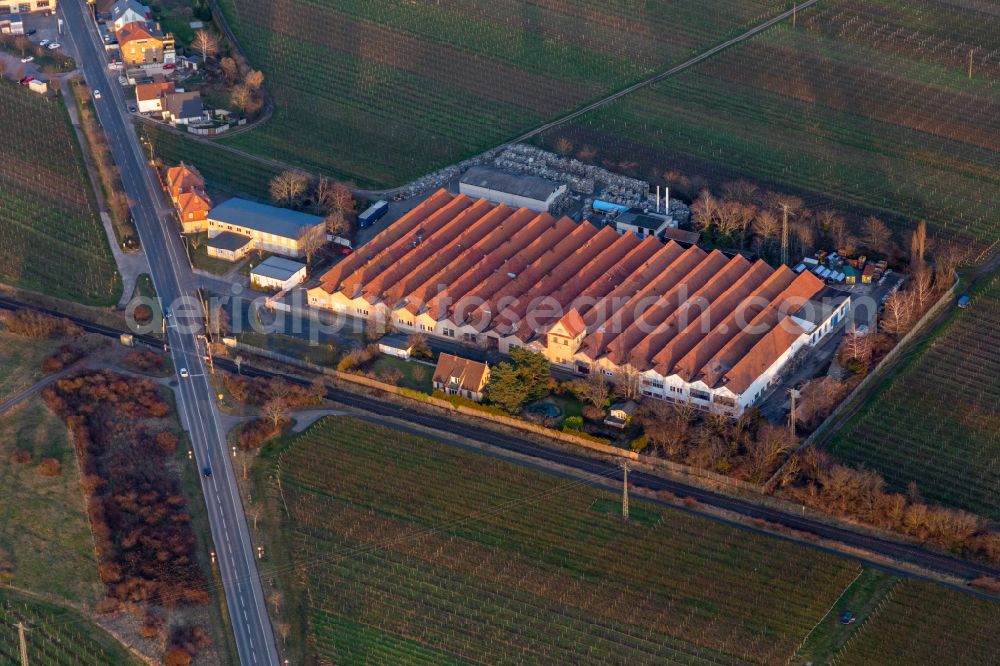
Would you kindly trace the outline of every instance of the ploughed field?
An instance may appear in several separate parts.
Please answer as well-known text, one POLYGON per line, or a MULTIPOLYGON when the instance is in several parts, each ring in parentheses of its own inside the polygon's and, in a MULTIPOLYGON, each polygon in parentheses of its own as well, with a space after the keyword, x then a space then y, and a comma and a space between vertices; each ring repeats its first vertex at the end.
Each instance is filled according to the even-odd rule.
POLYGON ((498 144, 527 130, 675 64, 783 11, 787 3, 781 0, 656 0, 640 3, 617 0, 455 0, 408 2, 393 0, 221 0, 222 11, 253 66, 264 70, 277 111, 262 127, 221 141, 264 155, 374 187, 394 186, 498 144))
POLYGON ((94 305, 109 305, 117 302, 122 286, 100 219, 89 180, 83 165, 80 149, 61 98, 44 97, 8 80, 0 80, 0 133, 4 143, 0 165, 0 282, 94 305))
MULTIPOLYGON (((369 422, 350 418, 327 418, 298 435, 268 445, 255 469, 256 497, 264 498, 262 530, 286 605, 276 625, 283 628, 292 662, 316 658, 339 664, 383 663, 782 664, 803 654, 831 656, 829 644, 848 655, 856 648, 844 645, 861 623, 838 630, 839 599, 850 599, 860 620, 881 612, 880 631, 896 627, 896 612, 885 610, 883 600, 913 584, 890 576, 878 588, 855 587, 866 571, 848 560, 661 506, 633 499, 630 524, 620 522, 619 497, 576 481, 556 477, 369 422)), ((937 598, 909 600, 908 605, 947 603, 956 622, 972 614, 979 626, 998 628, 994 605, 971 606, 978 599, 935 587, 937 598)), ((919 656, 949 649, 951 637, 943 633, 922 639, 919 656)), ((981 650, 994 640, 988 633, 977 640, 981 650)))
POLYGON ((825 0, 775 28, 682 73, 546 133, 539 141, 550 148, 564 138, 585 154, 648 178, 671 170, 708 177, 711 183, 742 177, 802 194, 808 203, 882 215, 901 227, 925 218, 933 231, 969 247, 977 259, 1000 243, 1000 154, 1000 12, 990 3, 931 0, 825 0))
POLYGON ((880 472, 894 489, 902 491, 914 481, 925 499, 1000 519, 1000 341, 1000 274, 975 289, 969 309, 953 311, 950 321, 927 344, 905 360, 898 373, 833 438, 830 448, 838 458, 851 463, 861 463, 880 472))

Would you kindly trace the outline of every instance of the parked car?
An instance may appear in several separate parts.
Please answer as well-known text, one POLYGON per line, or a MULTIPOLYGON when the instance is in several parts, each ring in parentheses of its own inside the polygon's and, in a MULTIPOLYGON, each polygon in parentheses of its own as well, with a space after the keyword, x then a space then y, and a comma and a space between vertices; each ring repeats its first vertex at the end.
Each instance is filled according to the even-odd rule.
POLYGON ((21 63, 28 63, 33 61, 34 57, 29 55, 29 56, 22 57, 20 60, 21 63))
POLYGON ((173 64, 167 64, 163 65, 163 67, 164 70, 170 70, 175 69, 175 65, 173 64))
POLYGON ((31 28, 26 31, 26 35, 29 36, 36 34, 37 30, 33 28, 31 28))
POLYGON ((843 625, 849 625, 854 623, 856 619, 853 613, 848 611, 842 614, 839 622, 843 625))
POLYGON ((100 100, 102 97, 100 90, 95 89, 93 93, 93 96, 95 100, 100 100))
POLYGON ((39 46, 46 47, 50 42, 51 44, 51 40, 45 39, 44 39, 39 42, 39 46))
POLYGON ((963 309, 968 307, 970 303, 970 299, 969 295, 962 295, 958 300, 957 304, 959 308, 963 308, 963 309))
POLYGON ((60 44, 56 42, 51 42, 53 43, 50 43, 45 47, 49 50, 55 50, 61 48, 61 44, 60 44))
POLYGON ((120 84, 120 85, 124 86, 128 85, 128 79, 126 76, 122 75, 118 77, 118 80, 120 84))
POLYGON ((351 254, 352 254, 353 250, 350 248, 345 246, 341 248, 340 253, 343 256, 347 256, 351 254))
POLYGON ((129 112, 133 113, 137 112, 137 106, 133 104, 129 104, 128 107, 129 112))

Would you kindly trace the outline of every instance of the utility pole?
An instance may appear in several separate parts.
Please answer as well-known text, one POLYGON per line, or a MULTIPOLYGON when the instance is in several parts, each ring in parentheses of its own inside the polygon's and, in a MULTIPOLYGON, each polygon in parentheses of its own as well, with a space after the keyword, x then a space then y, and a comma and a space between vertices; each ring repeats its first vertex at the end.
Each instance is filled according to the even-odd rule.
POLYGON ((789 426, 790 434, 794 437, 796 432, 797 414, 797 400, 800 396, 800 392, 794 388, 789 391, 790 397, 790 403, 789 426))
POLYGON ((623 461, 621 466, 623 470, 623 484, 622 507, 622 517, 624 521, 629 521, 629 504, 628 481, 628 473, 629 469, 627 461, 623 461))
POLYGON ((797 11, 797 2, 793 4, 793 14, 792 16, 793 20, 792 25, 793 23, 793 28, 796 27, 797 11))
POLYGON ((972 79, 973 71, 973 56, 974 48, 970 48, 968 55, 968 78, 972 79))
POLYGON ((19 646, 21 666, 29 666, 29 662, 25 632, 26 630, 23 622, 18 622, 17 625, 19 642, 19 646))
POLYGON ((788 265, 788 228, 789 208, 789 204, 783 202, 781 205, 783 212, 782 240, 781 243, 781 265, 788 265))

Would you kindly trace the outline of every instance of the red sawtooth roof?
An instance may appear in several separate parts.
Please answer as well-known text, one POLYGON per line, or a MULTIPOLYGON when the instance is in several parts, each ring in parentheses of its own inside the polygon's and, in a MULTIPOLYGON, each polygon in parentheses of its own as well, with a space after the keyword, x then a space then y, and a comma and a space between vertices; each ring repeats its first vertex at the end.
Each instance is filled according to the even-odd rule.
POLYGON ((788 316, 795 306, 819 293, 824 283, 807 271, 797 276, 785 266, 774 270, 765 263, 703 250, 626 234, 524 209, 516 210, 441 189, 322 276, 320 285, 325 291, 406 308, 413 315, 428 311, 431 316, 530 341, 560 320, 585 336, 580 351, 595 360, 606 355, 615 364, 629 362, 689 381, 701 380, 710 387, 725 386, 739 395, 804 332, 788 316))

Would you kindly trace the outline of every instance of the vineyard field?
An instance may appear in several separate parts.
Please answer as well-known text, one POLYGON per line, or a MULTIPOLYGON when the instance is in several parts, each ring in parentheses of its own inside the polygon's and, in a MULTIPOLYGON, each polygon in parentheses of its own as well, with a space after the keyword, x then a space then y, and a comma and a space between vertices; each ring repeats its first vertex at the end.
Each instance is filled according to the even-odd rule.
POLYGON ((840 666, 943 664, 959 666, 975 666, 995 662, 1000 646, 1000 603, 944 591, 929 583, 908 581, 900 584, 885 597, 884 602, 856 631, 854 635, 838 653, 834 663, 840 666))
POLYGON ((894 489, 903 490, 914 481, 925 499, 1000 519, 1000 332, 1000 274, 974 289, 970 309, 954 311, 943 329, 917 354, 908 359, 888 385, 875 394, 832 440, 829 449, 840 459, 850 463, 861 463, 880 472, 894 489))
POLYGON ((609 493, 363 421, 327 418, 300 435, 270 446, 256 468, 257 497, 270 496, 267 523, 288 509, 270 542, 276 570, 292 572, 281 591, 294 600, 293 644, 315 652, 291 660, 304 663, 313 657, 340 664, 370 663, 374 655, 394 654, 393 663, 665 663, 783 663, 859 571, 858 566, 845 560, 665 508, 635 502, 635 508, 660 519, 626 525, 593 505, 618 500, 609 493))
POLYGON ((989 8, 936 0, 830 0, 800 13, 794 27, 788 21, 687 71, 577 119, 569 126, 556 128, 538 139, 550 148, 563 138, 597 159, 650 179, 671 170, 707 177, 712 184, 742 177, 802 195, 810 205, 881 215, 899 228, 925 218, 933 231, 975 250, 975 259, 995 248, 1000 237, 1000 200, 992 194, 1000 184, 1000 36, 989 8))
POLYGON ((81 152, 61 99, 40 96, 11 81, 0 80, 0 136, 4 137, 3 158, 0 163, 0 282, 91 305, 113 305, 119 300, 122 285, 99 216, 91 185, 83 165, 81 152))
POLYGON ((267 201, 269 197, 269 182, 277 174, 278 170, 231 153, 221 148, 205 142, 199 142, 147 124, 143 124, 138 127, 139 134, 154 147, 154 155, 167 166, 174 166, 183 161, 198 168, 205 180, 210 194, 217 198, 216 203, 221 203, 220 197, 237 196, 254 200, 267 201))
POLYGON ((529 129, 680 62, 783 11, 789 3, 778 0, 666 0, 636 3, 625 0, 450 0, 404 3, 393 0, 220 0, 222 11, 253 66, 262 68, 277 111, 259 128, 221 141, 254 152, 371 187, 391 187, 491 147, 529 129))
POLYGON ((78 613, 7 590, 0 589, 0 664, 20 664, 16 623, 24 622, 27 628, 26 637, 29 661, 32 666, 106 666, 110 664, 126 666, 137 666, 141 663, 111 637, 78 613))

